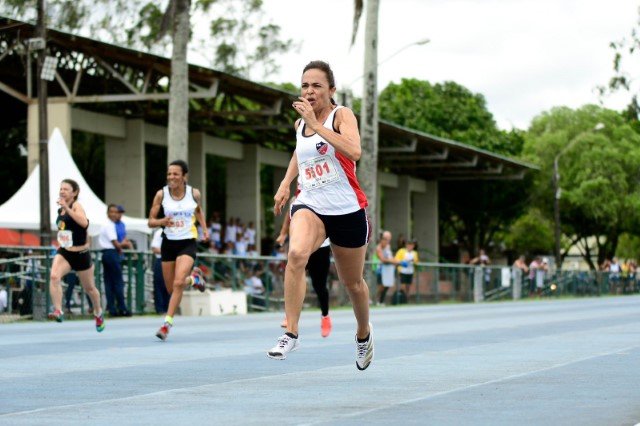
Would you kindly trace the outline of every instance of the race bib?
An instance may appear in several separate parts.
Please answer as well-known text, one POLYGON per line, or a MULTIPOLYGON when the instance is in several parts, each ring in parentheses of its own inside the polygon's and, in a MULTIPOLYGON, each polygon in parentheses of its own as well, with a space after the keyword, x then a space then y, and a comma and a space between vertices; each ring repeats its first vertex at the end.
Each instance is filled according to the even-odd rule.
POLYGON ((304 162, 299 165, 299 172, 304 190, 313 190, 339 181, 340 175, 338 174, 332 157, 326 155, 313 158, 304 162))
POLYGON ((179 234, 184 232, 191 227, 191 222, 186 220, 182 218, 177 218, 173 217, 171 221, 172 226, 165 227, 165 232, 172 234, 179 234))
POLYGON ((73 232, 69 230, 60 230, 57 234, 57 240, 60 245, 60 247, 66 248, 74 246, 73 245, 73 241, 72 236, 73 232))

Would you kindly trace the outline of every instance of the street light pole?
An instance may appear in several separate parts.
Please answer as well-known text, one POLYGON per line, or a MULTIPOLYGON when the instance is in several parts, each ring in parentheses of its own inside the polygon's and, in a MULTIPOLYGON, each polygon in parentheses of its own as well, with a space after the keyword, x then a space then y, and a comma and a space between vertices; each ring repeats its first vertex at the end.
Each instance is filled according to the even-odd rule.
POLYGON ((39 162, 40 168, 39 172, 40 196, 40 241, 42 246, 48 247, 51 243, 51 237, 49 185, 48 150, 48 131, 47 108, 47 80, 42 78, 42 71, 46 54, 45 0, 38 0, 38 16, 37 27, 38 37, 43 40, 43 45, 38 53, 37 64, 38 110, 39 136, 39 162))
MULTIPOLYGON (((411 47, 423 45, 429 43, 431 40, 428 38, 423 38, 423 39, 407 44, 394 52, 383 60, 379 62, 375 65, 377 71, 382 64, 387 62, 399 54, 411 47)), ((348 84, 342 89, 342 104, 348 107, 348 95, 351 91, 351 87, 365 76, 365 74, 362 74, 348 84)))
MULTIPOLYGON (((562 263, 561 252, 561 231, 560 208, 561 189, 559 185, 559 161, 562 156, 574 146, 579 140, 578 135, 572 139, 567 146, 563 149, 555 156, 553 166, 553 179, 552 179, 554 195, 554 200, 555 244, 554 251, 556 266, 556 270, 561 270, 562 263)), ((597 131, 602 129, 606 126, 602 123, 597 123, 590 131, 597 131)))

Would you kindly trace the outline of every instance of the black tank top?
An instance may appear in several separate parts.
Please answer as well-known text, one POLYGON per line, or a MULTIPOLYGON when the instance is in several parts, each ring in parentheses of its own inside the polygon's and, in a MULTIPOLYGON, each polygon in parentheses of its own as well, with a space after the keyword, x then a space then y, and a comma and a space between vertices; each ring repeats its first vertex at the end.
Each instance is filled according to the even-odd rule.
MULTIPOLYGON (((87 237, 87 233, 88 223, 86 228, 83 228, 75 222, 71 216, 65 211, 65 215, 61 215, 62 208, 59 208, 56 223, 60 231, 66 230, 72 232, 72 238, 73 246, 82 246, 86 244, 87 237)), ((71 210, 73 203, 67 208, 71 210)))

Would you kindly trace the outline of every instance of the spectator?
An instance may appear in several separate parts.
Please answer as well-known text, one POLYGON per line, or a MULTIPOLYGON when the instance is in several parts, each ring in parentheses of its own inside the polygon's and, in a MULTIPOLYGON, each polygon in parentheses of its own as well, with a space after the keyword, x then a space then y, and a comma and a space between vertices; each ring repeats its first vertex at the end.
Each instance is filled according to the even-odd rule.
POLYGON ((105 289, 107 300, 107 308, 111 316, 132 316, 126 304, 124 297, 124 283, 122 273, 123 250, 131 248, 131 244, 125 236, 121 242, 118 237, 117 227, 117 223, 121 214, 118 207, 114 204, 109 204, 107 212, 110 222, 103 226, 99 235, 98 244, 102 251, 102 259, 105 289))
POLYGON ((524 255, 520 255, 514 262, 512 266, 512 279, 515 281, 519 277, 522 283, 527 276, 529 269, 526 263, 524 255), (520 271, 517 274, 516 271, 520 271))
POLYGON ((257 251, 256 240, 256 232, 253 221, 250 221, 244 233, 244 235, 247 241, 248 245, 248 250, 249 252, 253 252, 257 251))
POLYGON ((617 290, 617 287, 620 281, 621 266, 618 262, 618 258, 614 256, 611 260, 609 264, 609 285, 611 294, 615 294, 617 290))
MULTIPOLYGON (((125 211, 124 207, 121 205, 117 205, 117 218, 115 223, 117 236, 118 240, 123 248, 130 250, 134 248, 132 242, 128 239, 124 222, 122 222, 122 218, 125 211)), ((124 255, 121 255, 121 258, 124 259, 124 255)))
POLYGON ((468 263, 481 266, 484 272, 484 280, 485 284, 489 284, 491 279, 491 268, 489 267, 491 264, 491 260, 484 250, 480 249, 478 256, 470 260, 468 263))
POLYGON ((7 290, 3 287, 0 291, 0 313, 4 313, 7 308, 8 299, 8 295, 7 290))
POLYGON ((542 265, 542 259, 540 256, 536 256, 530 264, 529 267, 529 296, 531 297, 535 296, 536 292, 536 276, 538 269, 540 269, 542 265))
POLYGON ((376 253, 379 263, 381 281, 378 284, 378 299, 377 306, 384 306, 384 303, 387 291, 395 285, 395 268, 400 262, 393 257, 390 244, 392 237, 391 231, 384 231, 380 242, 376 248, 376 253))
POLYGON ((245 280, 245 292, 249 295, 253 296, 256 295, 260 296, 264 294, 265 288, 261 278, 260 277, 264 272, 264 271, 259 264, 256 264, 252 271, 251 276, 245 280))
POLYGON ((400 266, 397 267, 400 274, 400 282, 402 286, 405 294, 408 297, 412 283, 414 274, 414 266, 420 261, 416 249, 416 240, 410 240, 405 242, 405 247, 399 249, 394 258, 400 262, 400 266))
POLYGON ((547 274, 549 270, 549 263, 548 258, 544 257, 535 272, 535 284, 536 290, 535 295, 538 297, 542 295, 542 292, 545 286, 545 279, 547 274))
POLYGON ((224 231, 224 237, 225 247, 228 248, 230 243, 232 243, 232 247, 235 248, 235 244, 237 240, 237 233, 238 231, 235 224, 236 222, 234 218, 230 217, 224 231))
POLYGON ((167 290, 163 277, 161 255, 161 247, 163 238, 162 234, 163 232, 162 228, 158 228, 154 233, 150 246, 154 256, 154 270, 153 274, 154 296, 154 300, 155 310, 157 314, 166 314, 170 299, 170 295, 167 290))
POLYGON ((209 233, 211 240, 211 244, 214 249, 218 252, 222 251, 222 242, 221 238, 222 232, 222 225, 220 221, 220 213, 216 211, 213 214, 210 225, 209 229, 209 233))

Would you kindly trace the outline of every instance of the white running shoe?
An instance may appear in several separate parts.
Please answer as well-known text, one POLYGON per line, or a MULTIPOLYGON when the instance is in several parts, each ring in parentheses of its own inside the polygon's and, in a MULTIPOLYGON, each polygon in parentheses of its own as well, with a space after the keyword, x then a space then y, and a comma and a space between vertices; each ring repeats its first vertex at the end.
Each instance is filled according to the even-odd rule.
POLYGON ((284 334, 278 338, 278 342, 276 346, 269 351, 268 352, 268 357, 273 359, 282 360, 286 359, 287 353, 297 350, 299 345, 298 338, 293 338, 286 334, 284 334))
POLYGON ((369 337, 367 341, 360 343, 356 334, 355 338, 356 342, 356 365, 359 370, 363 370, 367 369, 373 360, 374 356, 374 345, 372 331, 372 325, 373 324, 369 323, 369 337))

